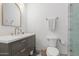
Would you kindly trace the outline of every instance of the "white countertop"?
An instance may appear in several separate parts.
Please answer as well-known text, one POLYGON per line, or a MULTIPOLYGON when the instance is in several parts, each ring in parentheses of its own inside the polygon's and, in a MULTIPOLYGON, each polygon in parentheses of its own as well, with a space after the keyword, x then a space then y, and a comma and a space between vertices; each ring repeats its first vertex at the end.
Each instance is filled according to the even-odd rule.
POLYGON ((25 37, 28 37, 36 34, 32 33, 25 33, 25 34, 13 35, 1 36, 0 37, 0 43, 8 43, 16 41, 21 39, 25 37))

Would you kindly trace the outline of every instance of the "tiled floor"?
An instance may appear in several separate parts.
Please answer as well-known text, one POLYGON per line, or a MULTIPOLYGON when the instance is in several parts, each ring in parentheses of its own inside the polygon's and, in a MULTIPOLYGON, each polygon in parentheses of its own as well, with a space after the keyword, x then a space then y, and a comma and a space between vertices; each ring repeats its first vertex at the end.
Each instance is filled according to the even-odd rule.
MULTIPOLYGON (((41 53, 40 53, 35 56, 47 56, 45 55, 41 55, 41 53)), ((61 54, 58 56, 68 56, 65 54, 61 54)))
POLYGON ((40 52, 39 54, 36 55, 38 56, 42 56, 40 52))
MULTIPOLYGON (((68 56, 65 54, 60 54, 60 56, 68 56)), ((43 56, 41 54, 37 54, 37 56, 43 56)))
MULTIPOLYGON (((36 53, 35 52, 35 56, 46 56, 45 51, 40 51, 36 53)), ((67 54, 61 54, 58 56, 67 56, 67 54)))

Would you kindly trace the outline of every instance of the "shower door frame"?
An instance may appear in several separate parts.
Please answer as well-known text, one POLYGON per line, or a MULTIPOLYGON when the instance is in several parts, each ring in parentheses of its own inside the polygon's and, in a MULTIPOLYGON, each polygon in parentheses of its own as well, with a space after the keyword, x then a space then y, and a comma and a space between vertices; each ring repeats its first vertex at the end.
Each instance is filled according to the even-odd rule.
POLYGON ((70 56, 70 11, 71 3, 69 3, 68 6, 68 43, 67 48, 68 56, 70 56))

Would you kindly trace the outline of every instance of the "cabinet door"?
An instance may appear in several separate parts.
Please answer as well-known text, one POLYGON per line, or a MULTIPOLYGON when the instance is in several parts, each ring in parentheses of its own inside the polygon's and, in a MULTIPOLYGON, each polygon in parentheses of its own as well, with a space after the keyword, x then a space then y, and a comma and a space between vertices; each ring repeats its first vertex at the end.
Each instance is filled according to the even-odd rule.
POLYGON ((32 36, 28 38, 28 47, 33 48, 35 45, 35 36, 32 36))
POLYGON ((8 44, 4 43, 0 43, 0 56, 8 56, 9 54, 8 44))
POLYGON ((26 49, 27 48, 23 48, 23 49, 19 51, 14 55, 19 56, 27 56, 26 49))
POLYGON ((19 51, 25 47, 22 45, 25 45, 20 42, 23 40, 19 40, 14 42, 13 41, 10 45, 11 49, 11 54, 14 55, 19 51))
POLYGON ((33 49, 34 51, 35 45, 35 36, 31 36, 27 38, 26 39, 26 44, 25 45, 27 54, 30 55, 30 53, 33 49))

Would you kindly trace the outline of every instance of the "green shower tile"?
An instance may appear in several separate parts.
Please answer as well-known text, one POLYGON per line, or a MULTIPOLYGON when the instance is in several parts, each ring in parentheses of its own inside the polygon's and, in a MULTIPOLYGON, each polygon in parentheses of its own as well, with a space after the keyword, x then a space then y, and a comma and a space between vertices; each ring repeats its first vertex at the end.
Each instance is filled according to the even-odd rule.
POLYGON ((70 16, 71 14, 70 21, 70 29, 71 27, 70 34, 70 49, 73 51, 69 53, 71 54, 69 55, 78 56, 79 56, 79 4, 78 3, 76 4, 73 3, 71 7, 70 5, 70 16))

